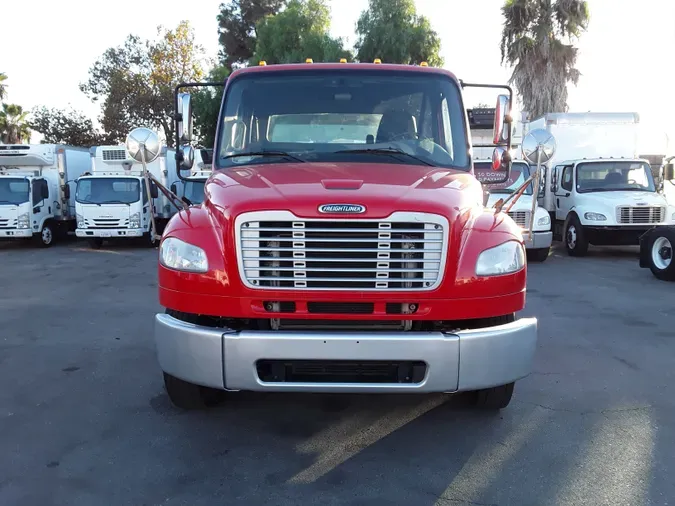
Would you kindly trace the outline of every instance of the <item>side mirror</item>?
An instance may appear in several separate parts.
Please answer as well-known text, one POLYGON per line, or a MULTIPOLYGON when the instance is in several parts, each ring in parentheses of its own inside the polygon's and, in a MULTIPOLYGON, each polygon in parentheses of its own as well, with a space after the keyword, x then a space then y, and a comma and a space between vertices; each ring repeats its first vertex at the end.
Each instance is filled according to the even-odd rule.
POLYGON ((180 93, 177 98, 177 114, 179 115, 177 121, 177 132, 180 143, 187 143, 191 142, 193 135, 192 108, 191 101, 191 97, 189 93, 180 93))
POLYGON ((508 181, 510 175, 511 165, 511 156, 508 150, 502 147, 496 147, 493 152, 491 164, 489 169, 478 170, 474 169, 474 175, 478 181, 484 184, 500 184, 508 181))
POLYGON ((159 194, 158 188, 156 184, 155 183, 151 183, 150 188, 151 198, 154 199, 158 198, 159 194))
POLYGON ((49 189, 47 181, 43 179, 44 180, 40 180, 40 191, 42 200, 50 198, 49 197, 49 189))
POLYGON ((664 165, 663 174, 663 180, 666 181, 673 181, 675 178, 675 166, 673 163, 669 163, 664 165))
POLYGON ((180 163, 180 170, 191 170, 194 164, 195 150, 191 145, 185 145, 180 148, 182 152, 182 159, 180 163))
POLYGON ((70 186, 66 183, 64 187, 64 195, 66 199, 70 199, 71 194, 70 190, 70 186))
POLYGON ((177 185, 174 181, 174 183, 172 183, 170 187, 170 191, 174 194, 177 194, 177 185))
POLYGON ((497 101, 495 112, 493 128, 493 144, 498 145, 496 146, 508 145, 510 139, 511 127, 511 122, 512 122, 509 97, 506 95, 499 95, 497 101))
POLYGON ((542 165, 540 171, 540 182, 538 194, 537 198, 543 198, 545 195, 546 182, 547 172, 547 167, 544 165, 542 165))

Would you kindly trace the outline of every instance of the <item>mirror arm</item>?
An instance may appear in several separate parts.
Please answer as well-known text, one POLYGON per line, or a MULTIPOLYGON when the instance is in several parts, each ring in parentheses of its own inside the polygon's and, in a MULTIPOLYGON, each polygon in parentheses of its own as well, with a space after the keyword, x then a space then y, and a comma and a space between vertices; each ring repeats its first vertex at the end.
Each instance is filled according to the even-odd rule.
POLYGON ((500 199, 494 206, 496 210, 494 214, 501 212, 504 205, 513 199, 513 202, 508 206, 504 212, 508 213, 511 208, 518 200, 525 190, 528 185, 532 182, 534 176, 530 176, 521 186, 504 200, 500 199), (497 205, 501 202, 500 206, 497 205))

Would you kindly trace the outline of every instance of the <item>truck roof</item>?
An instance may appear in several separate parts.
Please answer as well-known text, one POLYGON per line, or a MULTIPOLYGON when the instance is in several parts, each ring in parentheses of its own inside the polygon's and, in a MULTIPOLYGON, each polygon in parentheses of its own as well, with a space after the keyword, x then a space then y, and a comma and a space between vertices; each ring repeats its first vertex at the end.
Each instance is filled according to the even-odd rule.
POLYGON ((546 124, 596 124, 619 123, 639 123, 639 114, 636 112, 575 112, 573 113, 548 113, 533 120, 531 123, 545 119, 546 124))
POLYGON ((237 69, 231 74, 230 79, 244 74, 264 72, 262 73, 302 70, 315 70, 318 68, 325 70, 366 70, 389 71, 423 72, 447 76, 457 81, 456 76, 451 72, 441 68, 436 68, 428 66, 423 66, 400 64, 372 63, 328 63, 306 63, 274 64, 253 66, 237 69))
POLYGON ((556 162, 556 165, 569 165, 581 162, 604 162, 613 161, 636 162, 642 162, 649 163, 648 160, 639 157, 635 158, 621 157, 601 157, 597 158, 582 158, 572 159, 556 162))

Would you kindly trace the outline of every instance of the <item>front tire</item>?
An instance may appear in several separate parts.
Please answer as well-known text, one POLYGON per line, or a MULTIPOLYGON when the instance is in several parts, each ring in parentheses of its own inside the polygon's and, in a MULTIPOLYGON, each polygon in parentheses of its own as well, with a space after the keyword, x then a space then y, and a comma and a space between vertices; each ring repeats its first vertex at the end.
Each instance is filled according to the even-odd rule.
POLYGON ((486 410, 499 410, 507 407, 511 400, 513 393, 515 382, 513 382, 508 384, 486 389, 476 391, 474 403, 475 407, 486 410))
POLYGON ((172 403, 177 407, 184 410, 200 410, 217 404, 222 398, 223 392, 187 382, 163 372, 165 388, 172 403))
POLYGON ((545 261, 548 257, 550 252, 550 247, 548 248, 543 248, 533 249, 527 250, 527 257, 528 261, 532 262, 536 262, 540 263, 545 261))
POLYGON ((649 245, 648 264, 651 271, 657 279, 665 281, 675 281, 675 263, 673 260, 673 248, 675 245, 675 229, 664 229, 652 235, 649 245))
POLYGON ((566 250, 568 255, 580 257, 586 255, 588 251, 589 245, 584 232, 583 227, 576 215, 572 215, 568 220, 565 230, 564 241, 566 250))
POLYGON ((36 243, 38 247, 44 248, 48 248, 53 244, 55 236, 53 225, 48 222, 44 224, 41 232, 33 236, 36 243))

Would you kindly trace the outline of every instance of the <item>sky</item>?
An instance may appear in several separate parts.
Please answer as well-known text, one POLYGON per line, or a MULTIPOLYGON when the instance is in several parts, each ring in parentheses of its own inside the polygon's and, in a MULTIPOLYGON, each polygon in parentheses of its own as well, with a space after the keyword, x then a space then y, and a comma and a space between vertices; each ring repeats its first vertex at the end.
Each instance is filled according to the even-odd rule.
MULTIPOLYGON (((218 54, 217 15, 220 2, 211 0, 144 2, 136 0, 117 0, 98 15, 89 0, 24 0, 20 2, 5 2, 1 9, 3 22, 0 31, 0 70, 9 76, 8 102, 21 104, 26 110, 39 105, 61 108, 73 107, 96 119, 100 113, 100 106, 91 102, 79 89, 78 84, 86 80, 89 68, 107 48, 121 44, 130 32, 145 38, 156 38, 158 24, 172 29, 183 19, 188 19, 194 28, 197 40, 212 58, 218 54)), ((591 18, 588 30, 577 43, 579 50, 577 66, 582 75, 577 87, 570 86, 568 103, 571 112, 636 112, 640 113, 642 154, 675 152, 675 101, 671 99, 675 73, 672 54, 675 47, 675 2, 667 0, 642 0, 638 3, 621 0, 589 0, 591 18)), ((416 0, 418 13, 427 16, 440 36, 445 67, 466 81, 506 84, 511 72, 501 65, 499 46, 502 18, 500 10, 503 0, 416 0)), ((359 13, 367 7, 367 0, 328 0, 332 10, 331 33, 353 43, 355 26, 359 13)))

